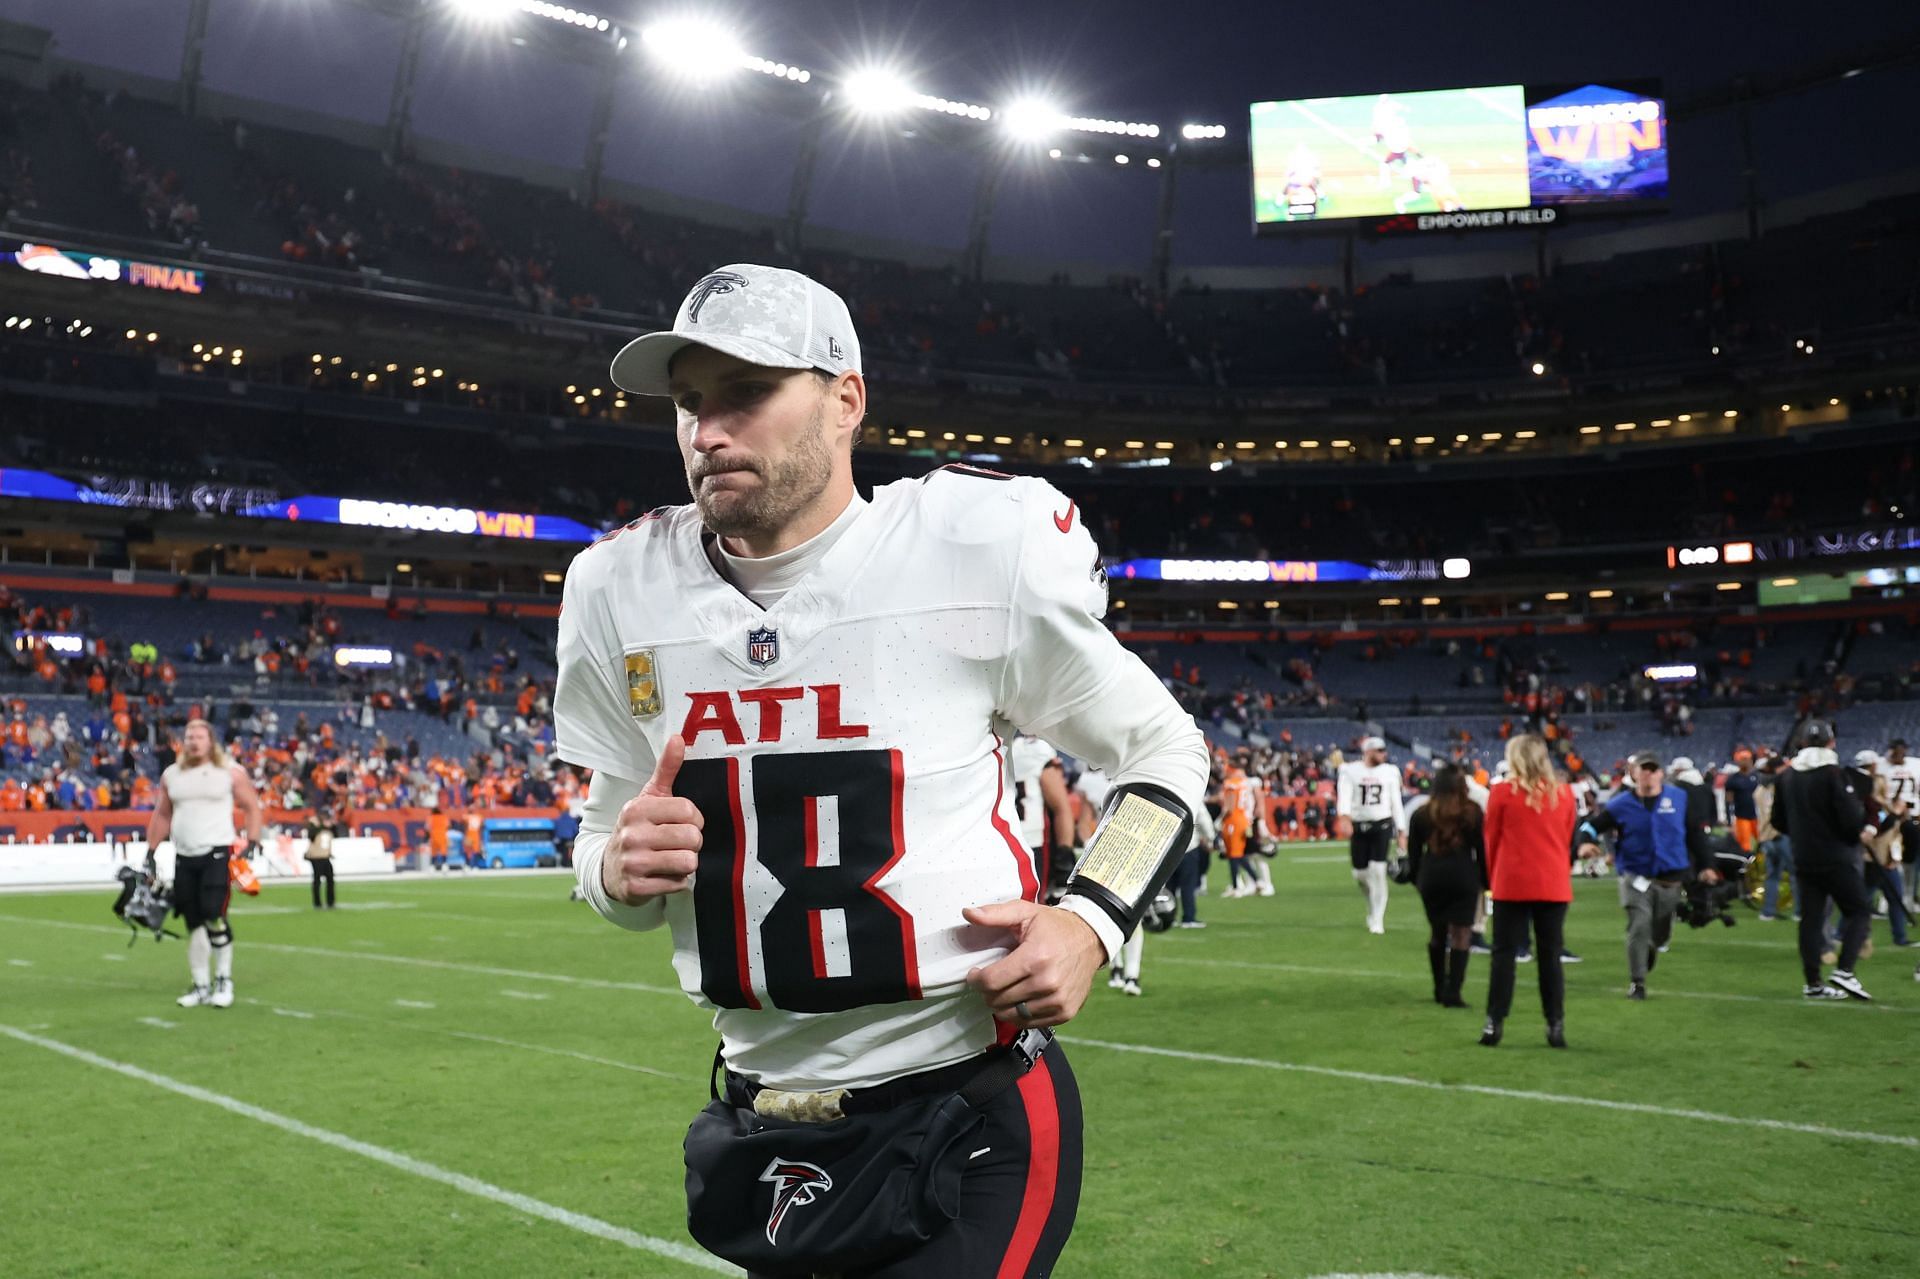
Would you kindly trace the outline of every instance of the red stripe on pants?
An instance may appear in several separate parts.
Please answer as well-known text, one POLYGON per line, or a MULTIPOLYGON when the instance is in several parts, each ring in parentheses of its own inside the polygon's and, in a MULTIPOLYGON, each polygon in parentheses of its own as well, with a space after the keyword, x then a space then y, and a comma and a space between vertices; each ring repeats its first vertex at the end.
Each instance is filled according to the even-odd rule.
POLYGON ((1015 1229, 997 1274, 997 1279, 1023 1279, 1036 1250, 1054 1204, 1059 1168, 1060 1121, 1057 1099, 1047 1061, 1044 1055, 1017 1085, 1029 1126, 1029 1163, 1025 1191, 1015 1229))

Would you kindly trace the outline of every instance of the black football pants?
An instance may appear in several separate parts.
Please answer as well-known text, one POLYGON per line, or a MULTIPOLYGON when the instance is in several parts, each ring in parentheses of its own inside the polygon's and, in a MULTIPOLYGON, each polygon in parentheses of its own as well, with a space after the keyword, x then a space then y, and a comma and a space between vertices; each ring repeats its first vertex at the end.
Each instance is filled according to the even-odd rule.
POLYGON ((1053 1042, 1028 1074, 985 1106, 985 1123, 971 1143, 988 1152, 969 1162, 962 1185, 960 1216, 921 1248, 886 1263, 841 1274, 832 1279, 1044 1279, 1051 1275, 1075 1221, 1082 1174, 1082 1115, 1077 1083, 1058 1040, 1053 1042))

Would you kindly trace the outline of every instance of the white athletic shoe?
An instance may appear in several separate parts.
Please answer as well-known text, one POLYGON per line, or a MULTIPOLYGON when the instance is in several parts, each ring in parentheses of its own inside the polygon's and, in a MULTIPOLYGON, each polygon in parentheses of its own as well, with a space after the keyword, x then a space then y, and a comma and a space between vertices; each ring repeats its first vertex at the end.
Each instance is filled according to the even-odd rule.
POLYGON ((1379 935, 1383 935, 1385 931, 1384 922, 1368 921, 1367 925, 1367 929, 1370 934, 1379 935))
POLYGON ((213 1002, 213 996, 209 986, 196 984, 176 1000, 177 1004, 182 1007, 210 1006, 213 1002))
POLYGON ((1118 990, 1122 989, 1125 984, 1125 978, 1120 972, 1116 971, 1111 974, 1108 984, 1109 989, 1118 990))
POLYGON ((1271 897, 1275 895, 1275 890, 1272 884, 1268 883, 1262 883, 1256 886, 1256 895, 1263 897, 1271 897))
MULTIPOLYGON (((1184 929, 1202 929, 1207 926, 1204 921, 1194 920, 1184 920, 1177 923, 1176 927, 1184 929)), ((1920 969, 1916 969, 1916 980, 1920 980, 1920 969)))
POLYGON ((1835 969, 1827 978, 1827 984, 1844 992, 1852 998, 1870 1002, 1872 997, 1851 971, 1835 969))
POLYGON ((1142 991, 1137 979, 1125 979, 1122 989, 1124 993, 1129 996, 1137 997, 1141 995, 1142 991))
POLYGON ((226 977, 216 978, 211 996, 208 1002, 215 1008, 230 1008, 234 1002, 234 995, 231 979, 226 977))

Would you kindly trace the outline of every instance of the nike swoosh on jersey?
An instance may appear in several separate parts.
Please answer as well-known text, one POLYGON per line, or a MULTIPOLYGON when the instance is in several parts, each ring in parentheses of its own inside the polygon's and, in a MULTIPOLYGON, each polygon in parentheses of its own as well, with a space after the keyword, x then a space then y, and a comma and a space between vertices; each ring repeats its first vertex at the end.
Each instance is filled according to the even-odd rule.
POLYGON ((1063 514, 1054 514, 1053 519, 1057 529, 1063 533, 1069 532, 1072 526, 1074 513, 1076 504, 1070 500, 1069 506, 1063 514))

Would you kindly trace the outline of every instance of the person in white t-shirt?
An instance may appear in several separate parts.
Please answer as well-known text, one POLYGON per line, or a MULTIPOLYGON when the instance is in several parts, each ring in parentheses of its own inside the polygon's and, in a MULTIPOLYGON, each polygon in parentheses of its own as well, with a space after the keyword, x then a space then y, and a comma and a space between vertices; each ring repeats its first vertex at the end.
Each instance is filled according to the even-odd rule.
POLYGON ((238 838, 233 821, 236 808, 244 815, 251 851, 259 851, 264 811, 246 770, 228 758, 206 720, 195 719, 186 724, 180 755, 162 774, 155 808, 146 833, 149 859, 162 842, 171 839, 175 855, 173 906, 188 928, 187 950, 192 986, 176 1002, 183 1007, 230 1008, 234 1001, 232 978, 233 934, 227 915, 231 894, 230 863, 238 838))
MULTIPOLYGON (((1080 1111, 1067 1058, 1042 1030, 1072 1018, 1185 849, 1208 769, 1202 734, 1156 677, 1104 628, 1105 571, 1075 503, 1044 482, 954 466, 856 494, 850 458, 867 408, 857 340, 844 301, 799 273, 740 263, 704 276, 683 301, 673 330, 636 339, 615 358, 611 379, 630 393, 670 396, 693 504, 654 511, 583 551, 568 570, 559 629, 555 753, 594 772, 574 860, 593 909, 629 930, 670 926, 681 988, 713 1016, 726 1068, 722 1114, 826 1117, 892 1110, 898 1098, 996 1070, 1017 1051, 1026 1073, 987 1103, 963 1169, 958 1218, 920 1246, 857 1272, 875 1279, 1049 1274, 1075 1218, 1080 1177, 1080 1111), (1043 904, 1032 858, 1018 835, 1005 758, 1017 731, 1045 738, 1113 778, 1115 798, 1056 907, 1043 904)), ((768 1211, 769 1243, 789 1218, 833 1219, 823 1182, 843 1185, 856 1169, 822 1167, 747 1180, 722 1215, 768 1211)), ((689 1179, 692 1233, 702 1235, 704 1176, 689 1179)), ((794 1268, 842 1270, 805 1255, 794 1268)))

